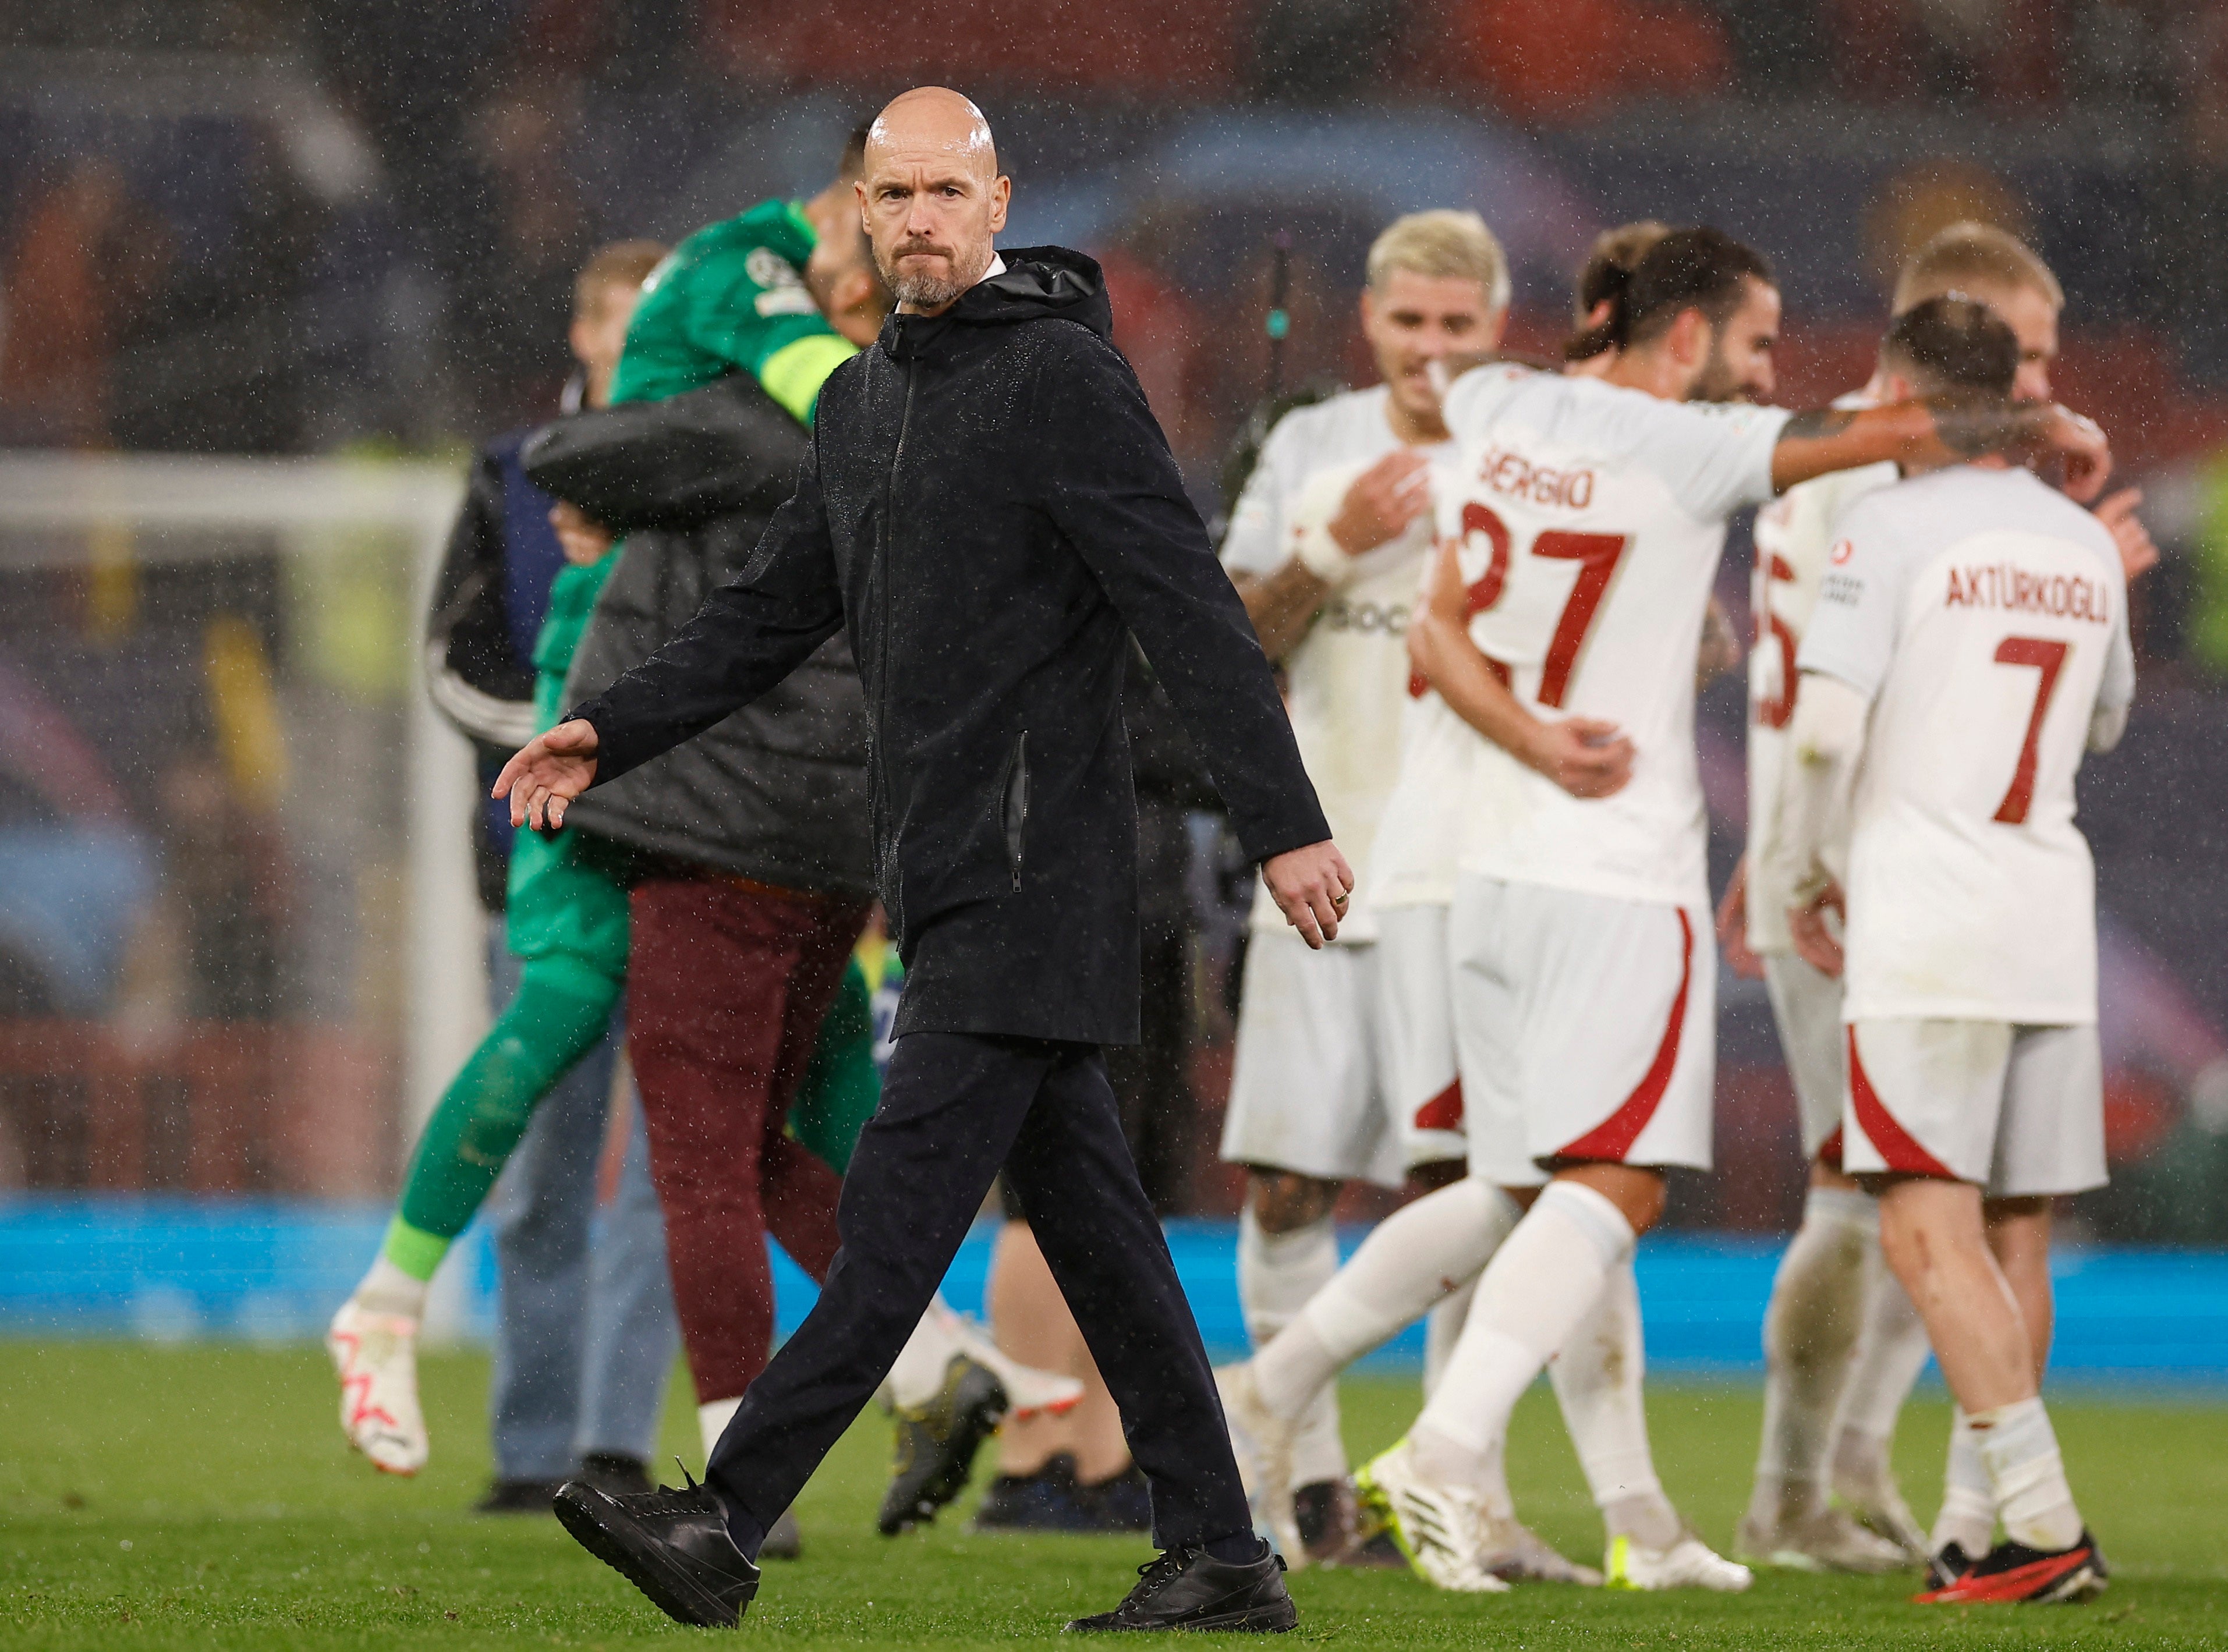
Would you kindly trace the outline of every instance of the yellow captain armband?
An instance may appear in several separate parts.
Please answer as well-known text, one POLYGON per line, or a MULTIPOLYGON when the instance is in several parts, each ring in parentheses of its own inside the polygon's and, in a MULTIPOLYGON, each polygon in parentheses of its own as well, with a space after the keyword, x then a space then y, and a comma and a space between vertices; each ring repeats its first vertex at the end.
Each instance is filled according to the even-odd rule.
POLYGON ((832 370, 857 353, 857 347, 837 334, 817 334, 793 341, 770 355, 759 373, 762 386, 771 397, 802 422, 810 424, 816 397, 823 384, 832 370))

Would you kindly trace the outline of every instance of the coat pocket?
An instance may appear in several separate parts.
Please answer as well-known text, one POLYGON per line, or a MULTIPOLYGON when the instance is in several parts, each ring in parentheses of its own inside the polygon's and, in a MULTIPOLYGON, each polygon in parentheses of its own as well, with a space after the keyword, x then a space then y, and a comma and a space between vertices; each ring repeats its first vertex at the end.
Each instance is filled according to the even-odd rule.
POLYGON ((1002 820, 1006 852, 1014 891, 1021 890, 1029 798, 1029 776, 1026 747, 1028 736, 1025 731, 1018 736, 1008 764, 1002 787, 1002 820))

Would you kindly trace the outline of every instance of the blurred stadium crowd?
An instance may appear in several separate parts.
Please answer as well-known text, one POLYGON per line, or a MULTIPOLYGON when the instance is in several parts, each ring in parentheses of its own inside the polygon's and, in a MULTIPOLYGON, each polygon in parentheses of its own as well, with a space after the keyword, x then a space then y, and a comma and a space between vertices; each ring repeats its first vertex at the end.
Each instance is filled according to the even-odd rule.
MULTIPOLYGON (((772 0, 133 1, 83 9, 0 1, 0 448, 92 451, 447 456, 557 407, 574 271, 602 240, 679 235, 761 198, 816 188, 842 132, 893 86, 941 77, 981 90, 1020 189, 1009 240, 1077 245, 1104 262, 1126 349, 1203 505, 1270 370, 1264 330, 1275 236, 1292 246, 1286 383, 1367 374, 1350 307, 1368 239, 1394 213, 1444 204, 1484 209, 1516 265, 1515 348, 1541 352, 1564 330, 1568 279, 1595 230, 1638 216, 1716 223, 1771 255, 1788 295, 1782 400, 1820 402, 1867 377, 1889 272, 1933 229, 1975 216, 2015 229, 2063 276, 2069 297, 2058 394, 2109 428, 2168 560, 2135 599, 2143 699, 2123 747, 2092 767, 2083 809, 2099 866, 2115 1182, 2083 1214, 2114 1238, 2228 1241, 2228 893, 2218 799, 2228 778, 2228 3, 2131 0, 1100 0, 1090 6, 961 0, 898 16, 772 0)), ((0 555, 0 703, 43 732, 0 764, 0 882, 50 890, 65 866, 90 890, 74 908, 0 894, 0 1185, 110 1183, 69 1078, 22 1073, 11 1027, 112 1021, 131 996, 147 902, 169 911, 181 1015, 316 1035, 345 961, 319 960, 319 886, 290 861, 277 758, 258 763, 253 723, 213 703, 282 644, 293 574, 266 550, 125 576, 130 551, 97 546, 68 573, 0 555)), ((1762 992, 1727 981, 1722 1015, 1719 1177, 1680 1190, 1678 1218, 1694 1226, 1777 1229, 1800 1200, 1800 1153, 1762 992)), ((1209 1161, 1229 1028, 1211 961, 1238 925, 1201 874, 1195 1059, 1198 1207, 1228 1212, 1237 1185, 1209 1161)), ((214 1151, 181 1137, 141 1155, 128 1186, 370 1193, 349 1179, 301 1187, 278 1150, 214 1151)), ((1720 880, 1742 841, 1738 677, 1705 700, 1703 743, 1720 880)), ((399 718, 407 681, 334 634, 321 669, 377 717, 399 718)), ((321 1059, 374 1098, 380 1053, 330 1041, 321 1059)), ((1745 615, 1746 541, 1737 539, 1719 595, 1745 615)), ((382 610, 403 661, 417 617, 399 599, 382 610)))

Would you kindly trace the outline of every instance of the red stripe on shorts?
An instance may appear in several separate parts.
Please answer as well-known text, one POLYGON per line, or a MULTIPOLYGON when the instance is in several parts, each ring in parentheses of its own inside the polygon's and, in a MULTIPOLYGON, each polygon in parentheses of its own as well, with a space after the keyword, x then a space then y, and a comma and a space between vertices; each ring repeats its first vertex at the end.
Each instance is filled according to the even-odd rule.
POLYGON ((1846 1028, 1852 1104, 1859 1125, 1880 1155, 1890 1171, 1950 1180, 1958 1178, 1926 1150, 1891 1116, 1874 1090, 1859 1057, 1853 1025, 1846 1028))
POLYGON ((1450 1131, 1462 1129, 1464 1114, 1463 1098, 1459 1077, 1417 1110, 1413 1117, 1413 1127, 1421 1130, 1450 1131))
POLYGON ((1682 937, 1681 977, 1655 1057, 1636 1087, 1604 1123, 1547 1156, 1560 1159, 1621 1162, 1657 1110, 1676 1065, 1691 984, 1693 932, 1687 912, 1676 908, 1682 937))

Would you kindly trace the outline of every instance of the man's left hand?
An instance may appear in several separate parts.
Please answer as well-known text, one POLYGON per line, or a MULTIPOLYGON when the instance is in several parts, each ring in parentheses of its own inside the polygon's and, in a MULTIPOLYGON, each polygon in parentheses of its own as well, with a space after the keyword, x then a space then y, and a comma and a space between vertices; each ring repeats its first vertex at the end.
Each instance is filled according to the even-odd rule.
POLYGON ((567 560, 573 566, 589 566, 601 560, 610 550, 616 537, 609 529, 586 517, 577 507, 560 500, 547 515, 567 560))
POLYGON ((1844 955, 1841 943, 1827 922, 1825 915, 1828 910, 1845 921, 1846 906, 1843 892, 1836 880, 1830 880, 1807 903, 1788 908, 1788 920, 1796 953, 1821 973, 1838 980, 1843 972, 1844 955))
POLYGON ((1346 914, 1355 880, 1354 874, 1335 843, 1328 839, 1273 856, 1263 864, 1262 873, 1271 898, 1310 947, 1316 950, 1336 936, 1339 923, 1346 914))

